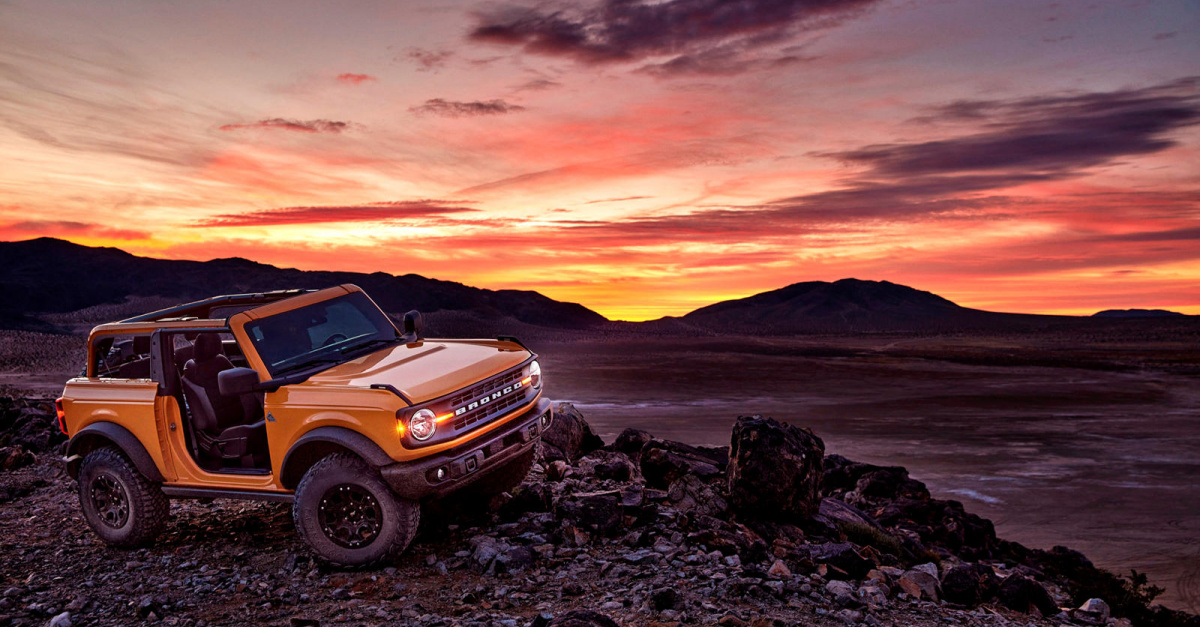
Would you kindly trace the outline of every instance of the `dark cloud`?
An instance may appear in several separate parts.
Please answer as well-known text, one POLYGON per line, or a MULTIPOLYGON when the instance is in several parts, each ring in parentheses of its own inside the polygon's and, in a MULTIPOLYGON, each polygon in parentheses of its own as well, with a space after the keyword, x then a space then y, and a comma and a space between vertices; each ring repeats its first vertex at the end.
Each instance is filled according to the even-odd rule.
POLYGON ((1177 141, 1168 136, 1174 131, 1200 123, 1200 81, 1189 79, 1148 88, 1007 101, 968 101, 949 104, 921 121, 969 121, 983 127, 983 132, 949 139, 918 143, 876 145, 829 155, 849 162, 869 166, 875 176, 902 177, 1009 171, 1030 175, 1065 176, 1124 157, 1154 153, 1177 145, 1177 141))
POLYGON ((358 85, 367 82, 373 82, 379 80, 375 77, 367 74, 351 73, 342 73, 336 77, 339 82, 352 85, 358 85))
POLYGON ((515 92, 530 91, 543 91, 559 87, 562 85, 555 81, 543 78, 539 78, 527 82, 519 86, 514 89, 515 92))
POLYGON ((264 226, 290 224, 313 224, 320 223, 434 219, 476 211, 460 202, 423 199, 425 200, 400 201, 344 206, 312 206, 290 207, 257 211, 239 214, 225 214, 197 223, 196 226, 213 227, 244 226, 264 226))
POLYGON ((1101 236, 1095 239, 1099 241, 1130 242, 1189 242, 1200 241, 1200 227, 1186 227, 1175 229, 1127 233, 1101 236))
POLYGON ((454 56, 452 51, 436 51, 413 47, 407 49, 404 56, 406 60, 417 65, 418 71, 425 72, 436 72, 446 65, 447 62, 454 56))
POLYGON ((515 46, 529 53, 566 57, 590 64, 652 61, 643 69, 658 75, 735 73, 778 62, 780 58, 758 58, 750 52, 785 42, 802 32, 833 26, 860 13, 880 0, 669 0, 663 3, 640 0, 602 0, 598 4, 579 11, 508 8, 478 15, 479 23, 469 36, 476 41, 515 46))
MULTIPOLYGON (((1005 191, 1023 185, 1068 179, 1118 159, 1157 152, 1177 145, 1170 133, 1200 122, 1200 95, 1196 81, 1186 80, 1143 89, 1079 94, 1012 101, 958 102, 938 109, 937 118, 945 122, 968 121, 985 132, 936 141, 876 146, 830 155, 868 168, 844 181, 842 188, 781 198, 755 205, 718 207, 689 212, 628 219, 620 222, 572 225, 566 228, 616 238, 703 241, 746 241, 754 238, 798 234, 850 224, 929 218, 948 219, 994 219, 1031 201, 1005 191)), ((1139 193, 1116 199, 1083 197, 1072 200, 1099 212, 1110 206, 1143 206, 1171 216, 1196 211, 1200 199, 1194 193, 1139 193)), ((1185 228, 1098 237, 1107 241, 1150 242, 1188 241, 1200 238, 1200 229, 1185 228)))
POLYGON ((246 124, 229 124, 220 126, 218 130, 229 131, 252 129, 270 129, 310 133, 340 133, 350 128, 351 124, 346 122, 321 119, 304 121, 279 118, 272 118, 246 124))
POLYGON ((511 104, 503 100, 498 99, 487 101, 452 101, 439 98, 428 100, 421 105, 410 108, 410 112, 420 115, 430 114, 445 117, 460 117, 494 115, 498 115, 519 112, 526 109, 522 106, 511 104))

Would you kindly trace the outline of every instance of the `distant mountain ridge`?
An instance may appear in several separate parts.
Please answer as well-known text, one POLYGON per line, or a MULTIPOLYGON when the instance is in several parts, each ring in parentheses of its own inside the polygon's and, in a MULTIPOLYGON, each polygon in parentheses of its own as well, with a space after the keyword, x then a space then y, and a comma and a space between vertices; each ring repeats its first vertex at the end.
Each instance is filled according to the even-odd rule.
POLYGON ((678 322, 703 328, 774 334, 791 334, 835 332, 937 331, 958 328, 989 327, 997 325, 1053 319, 1046 316, 998 313, 966 308, 935 294, 886 281, 869 281, 849 278, 831 282, 817 281, 798 283, 745 298, 721 302, 698 309, 679 318, 678 322))
POLYGON ((167 260, 136 256, 118 249, 88 247, 49 237, 25 241, 0 243, 0 328, 44 328, 38 315, 74 311, 98 305, 123 302, 128 297, 147 296, 170 297, 181 303, 223 294, 251 293, 290 288, 323 288, 351 282, 366 290, 386 312, 399 313, 413 309, 426 313, 442 311, 461 312, 481 318, 511 318, 524 324, 561 329, 584 329, 609 323, 605 317, 579 304, 556 301, 534 291, 480 289, 453 282, 432 279, 413 274, 395 276, 381 272, 371 273, 312 271, 282 268, 238 258, 203 261, 167 260))
POLYGON ((51 238, 0 243, 0 329, 56 331, 55 316, 103 305, 142 306, 141 298, 176 304, 222 294, 250 293, 289 288, 323 288, 350 282, 363 287, 386 312, 397 314, 416 308, 437 322, 431 331, 452 336, 510 334, 566 337, 546 331, 556 329, 577 337, 579 332, 666 335, 784 335, 907 332, 922 333, 1033 330, 1092 320, 1094 324, 1120 324, 1112 318, 1158 318, 1164 323, 1200 318, 1161 310, 1109 310, 1090 317, 1000 313, 967 308, 935 294, 890 282, 853 279, 802 282, 743 298, 715 303, 683 315, 645 322, 614 322, 579 304, 556 301, 535 291, 483 289, 411 274, 303 271, 234 258, 205 261, 167 260, 136 256, 114 248, 93 248, 51 238))
POLYGON ((1185 317, 1188 315, 1178 312, 1160 309, 1135 309, 1113 309, 1101 311, 1091 315, 1095 318, 1158 318, 1185 317))

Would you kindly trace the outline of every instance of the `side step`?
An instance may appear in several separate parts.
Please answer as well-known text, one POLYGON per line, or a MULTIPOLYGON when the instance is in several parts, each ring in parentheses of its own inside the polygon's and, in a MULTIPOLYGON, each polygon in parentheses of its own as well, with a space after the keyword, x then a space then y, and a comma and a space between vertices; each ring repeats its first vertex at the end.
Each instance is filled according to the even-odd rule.
POLYGON ((290 503, 294 501, 294 494, 290 493, 244 490, 227 490, 163 485, 162 489, 163 493, 172 498, 218 498, 282 502, 290 503))

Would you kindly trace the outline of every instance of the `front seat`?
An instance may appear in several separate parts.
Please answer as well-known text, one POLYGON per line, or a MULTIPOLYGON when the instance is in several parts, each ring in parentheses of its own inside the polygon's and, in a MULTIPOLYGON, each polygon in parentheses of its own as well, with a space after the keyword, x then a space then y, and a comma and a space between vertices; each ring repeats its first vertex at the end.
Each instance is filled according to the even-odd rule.
POLYGON ((186 362, 182 379, 183 391, 192 419, 193 430, 198 446, 210 455, 227 460, 239 460, 244 467, 256 466, 254 457, 266 451, 266 432, 261 407, 256 400, 220 394, 218 383, 218 373, 235 367, 224 354, 219 334, 202 332, 193 343, 193 358, 186 362))

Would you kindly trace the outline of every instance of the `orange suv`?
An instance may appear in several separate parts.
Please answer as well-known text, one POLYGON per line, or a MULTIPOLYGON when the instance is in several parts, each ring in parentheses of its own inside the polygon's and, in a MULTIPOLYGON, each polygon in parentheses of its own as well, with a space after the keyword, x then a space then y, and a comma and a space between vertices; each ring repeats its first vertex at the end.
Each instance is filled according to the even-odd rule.
POLYGON ((60 427, 70 438, 65 447, 65 467, 78 482, 81 507, 90 526, 109 545, 134 546, 150 542, 165 525, 169 498, 240 498, 291 502, 297 531, 319 557, 337 566, 370 566, 404 550, 417 532, 421 502, 464 489, 485 497, 515 487, 531 469, 537 442, 552 419, 551 403, 542 396, 541 370, 535 355, 513 337, 490 340, 423 339, 419 312, 408 312, 400 330, 359 287, 346 285, 318 291, 295 290, 215 297, 96 327, 89 336, 86 371, 68 382, 57 404, 60 427))

